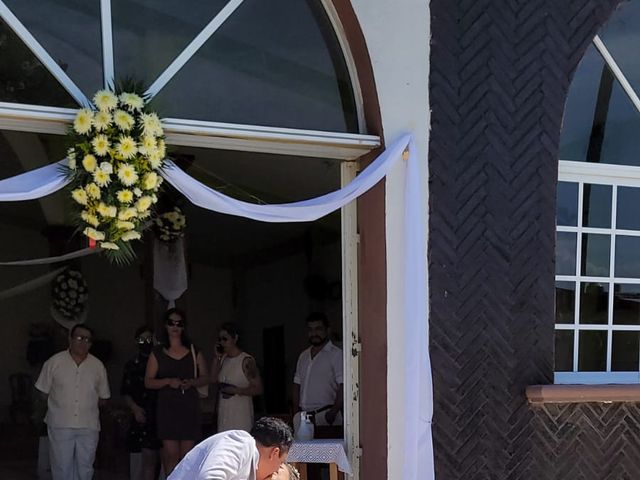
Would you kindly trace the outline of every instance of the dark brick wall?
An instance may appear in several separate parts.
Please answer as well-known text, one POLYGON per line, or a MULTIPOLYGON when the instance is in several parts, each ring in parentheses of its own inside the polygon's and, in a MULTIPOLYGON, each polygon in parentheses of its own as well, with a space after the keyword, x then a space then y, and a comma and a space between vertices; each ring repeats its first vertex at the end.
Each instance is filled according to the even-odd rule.
POLYGON ((636 407, 587 405, 531 409, 523 396, 526 385, 552 382, 553 372, 555 193, 557 177, 557 155, 563 107, 572 74, 597 29, 608 18, 618 0, 433 0, 431 4, 432 26, 430 91, 431 95, 429 264, 430 272, 431 342, 435 396, 434 431, 436 470, 439 479, 576 479, 629 478, 640 457, 636 407), (616 440, 627 462, 619 465, 613 461, 610 435, 623 429, 627 434, 616 440), (628 417, 636 420, 632 427, 627 425, 628 417))

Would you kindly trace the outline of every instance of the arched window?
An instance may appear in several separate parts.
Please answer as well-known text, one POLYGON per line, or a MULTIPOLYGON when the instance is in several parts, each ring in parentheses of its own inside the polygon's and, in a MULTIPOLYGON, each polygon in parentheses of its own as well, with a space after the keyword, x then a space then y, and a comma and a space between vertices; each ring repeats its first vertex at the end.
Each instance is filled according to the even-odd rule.
POLYGON ((640 98, 640 55, 635 47, 640 31, 640 2, 632 0, 622 4, 595 38, 578 67, 567 99, 561 137, 557 204, 555 369, 557 383, 640 383, 640 98))

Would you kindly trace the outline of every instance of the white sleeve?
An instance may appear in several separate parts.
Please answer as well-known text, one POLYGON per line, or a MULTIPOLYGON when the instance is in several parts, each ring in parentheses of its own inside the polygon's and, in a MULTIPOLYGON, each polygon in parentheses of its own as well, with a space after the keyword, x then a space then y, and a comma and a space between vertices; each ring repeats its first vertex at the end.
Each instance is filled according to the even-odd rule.
POLYGON ((243 457, 249 458, 251 454, 247 446, 235 441, 222 441, 217 445, 215 449, 209 452, 202 464, 197 480, 234 480, 238 478, 243 466, 243 457))
POLYGON ((39 376, 35 384, 35 388, 40 391, 48 395, 52 386, 52 372, 51 359, 45 362, 42 368, 39 376))
POLYGON ((102 363, 101 365, 98 382, 98 395, 100 399, 107 399, 111 397, 107 374, 106 369, 102 363))
POLYGON ((304 354, 300 354, 297 361, 296 368, 293 381, 294 383, 299 385, 302 383, 301 372, 301 363, 302 355, 304 354))
POLYGON ((343 384, 343 359, 342 350, 337 349, 333 357, 333 366, 335 378, 335 382, 338 384, 343 384))

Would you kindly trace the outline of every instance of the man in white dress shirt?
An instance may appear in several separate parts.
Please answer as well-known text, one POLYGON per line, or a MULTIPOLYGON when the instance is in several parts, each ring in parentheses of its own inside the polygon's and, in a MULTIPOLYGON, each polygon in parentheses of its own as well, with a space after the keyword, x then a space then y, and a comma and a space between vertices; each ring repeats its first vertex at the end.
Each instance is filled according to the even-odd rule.
MULTIPOLYGON (((343 359, 342 350, 333 344, 329 339, 329 323, 325 313, 312 313, 307 317, 308 337, 311 346, 300 354, 295 372, 293 390, 293 400, 294 408, 297 412, 304 411, 311 414, 316 425, 342 425, 343 387, 343 359)), ((294 426, 299 425, 299 412, 294 419, 294 426)))
POLYGON ((58 353, 45 362, 35 386, 38 390, 47 396, 47 413, 45 419, 48 430, 50 461, 53 480, 91 480, 93 476, 93 465, 100 431, 99 412, 99 403, 109 398, 110 394, 106 370, 102 362, 89 353, 92 340, 92 330, 88 327, 78 324, 71 329, 69 339, 69 349, 58 353))
POLYGON ((270 480, 286 460, 293 438, 290 427, 284 422, 278 419, 269 417, 264 417, 255 422, 251 433, 241 430, 229 430, 210 437, 194 447, 182 460, 176 467, 167 480, 270 480))

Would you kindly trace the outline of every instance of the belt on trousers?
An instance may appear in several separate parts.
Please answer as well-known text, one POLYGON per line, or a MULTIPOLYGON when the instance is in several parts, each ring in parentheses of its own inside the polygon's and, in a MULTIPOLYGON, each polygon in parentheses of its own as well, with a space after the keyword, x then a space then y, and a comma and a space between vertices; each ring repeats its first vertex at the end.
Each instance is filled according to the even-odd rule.
POLYGON ((328 405, 318 409, 310 411, 305 412, 312 417, 314 417, 319 413, 326 411, 332 408, 334 406, 332 405, 328 405))

